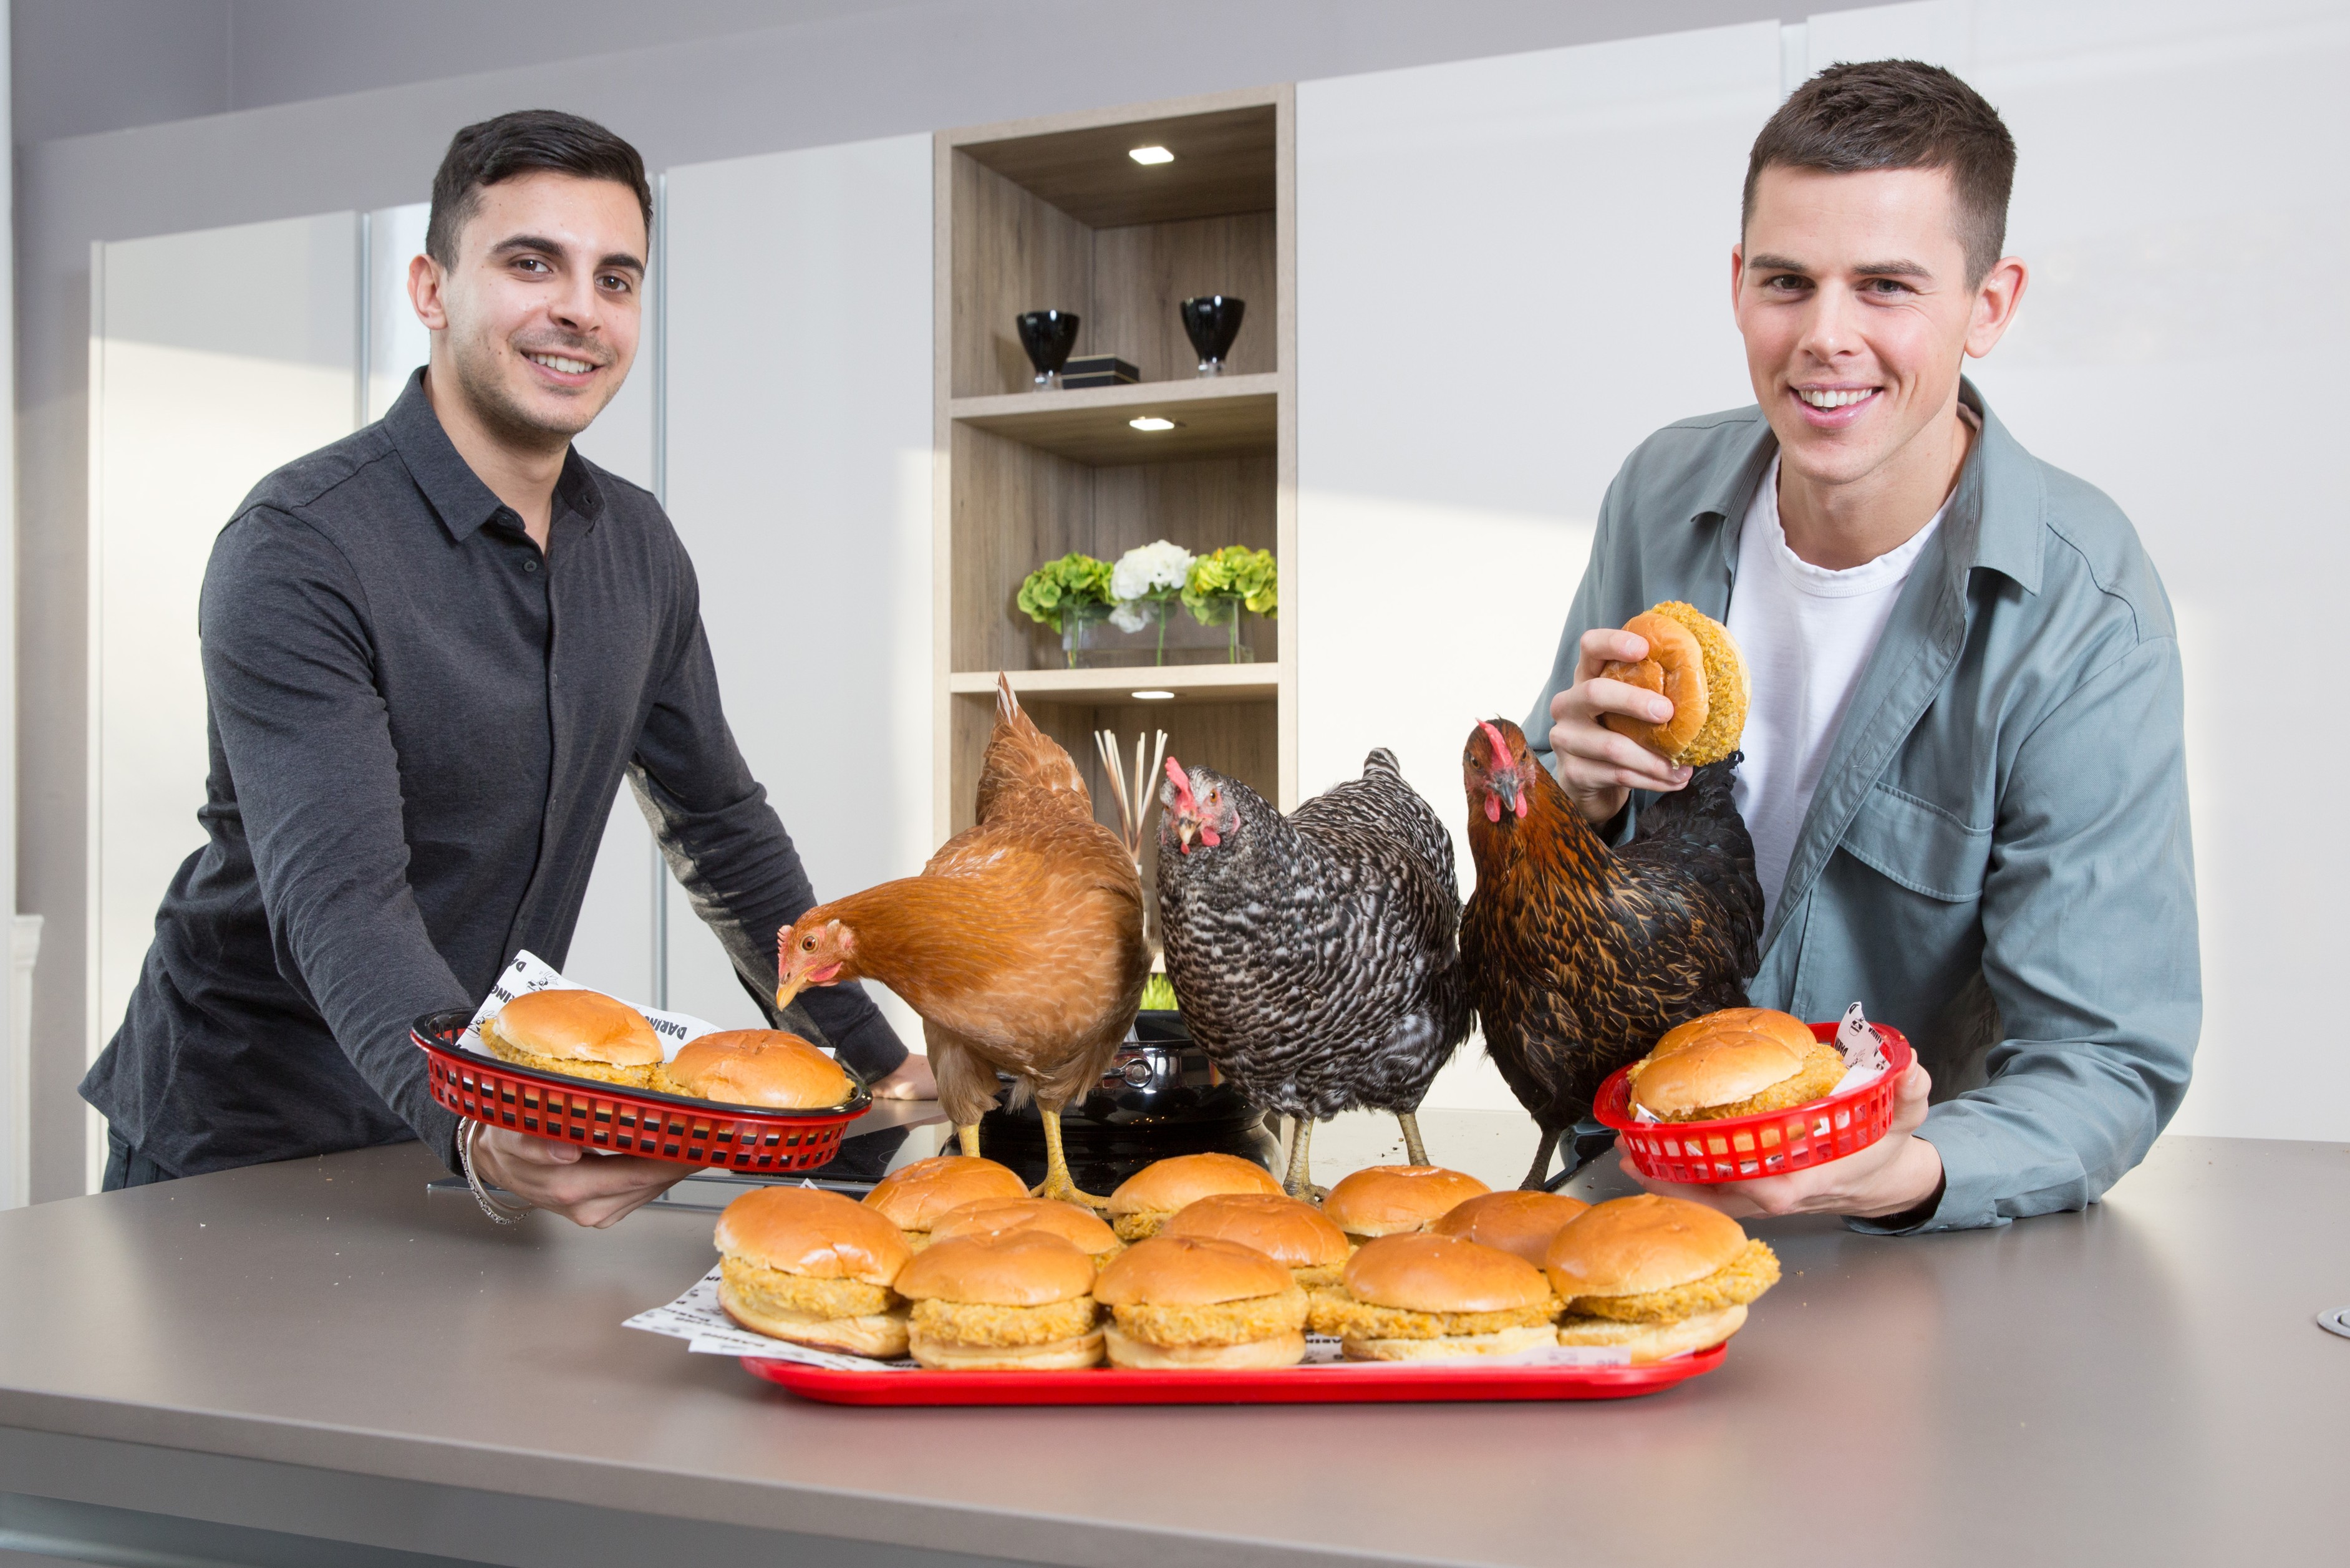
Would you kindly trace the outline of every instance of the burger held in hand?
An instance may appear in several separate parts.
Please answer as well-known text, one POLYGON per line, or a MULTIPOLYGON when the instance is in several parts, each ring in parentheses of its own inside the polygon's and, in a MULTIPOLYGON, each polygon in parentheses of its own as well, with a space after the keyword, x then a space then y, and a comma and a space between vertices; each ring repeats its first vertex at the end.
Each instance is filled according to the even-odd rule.
POLYGON ((1110 1196, 1106 1209, 1118 1237, 1132 1242, 1152 1236, 1177 1211, 1203 1198, 1223 1194, 1283 1194, 1281 1182, 1252 1161, 1217 1152, 1174 1157, 1151 1163, 1122 1184, 1110 1196))
POLYGON ((1337 1336, 1349 1360, 1416 1361, 1507 1355, 1555 1344, 1555 1318, 1561 1305, 1541 1271, 1514 1254, 1454 1237, 1428 1234, 1399 1234, 1367 1242, 1347 1264, 1340 1290, 1316 1292, 1312 1298, 1310 1323, 1315 1332, 1337 1336))
POLYGON ((1195 1201, 1177 1212, 1161 1229, 1161 1236, 1186 1236, 1234 1242, 1263 1253, 1288 1269, 1294 1281, 1304 1290, 1336 1286, 1353 1249, 1343 1231, 1319 1209, 1285 1195, 1253 1193, 1218 1195, 1195 1201))
POLYGON ((806 1188, 776 1185, 747 1193, 730 1203, 718 1222, 714 1239, 722 1258, 719 1301, 728 1316, 754 1332, 819 1349, 877 1357, 903 1356, 909 1345, 909 1322, 904 1302, 892 1286, 912 1256, 897 1228, 882 1216, 839 1194, 806 1188))
POLYGON ((637 1087, 653 1087, 663 1061, 662 1048, 649 1021, 636 1010, 613 998, 591 991, 565 989, 525 992, 512 999, 497 1014, 483 1021, 478 1029, 483 1044, 493 1055, 517 1064, 577 1077, 637 1087))
POLYGON ((1634 618, 1622 628, 1646 640, 1648 654, 1638 661, 1607 660, 1600 675, 1664 696, 1674 706, 1670 718, 1656 724, 1611 711, 1601 722, 1677 765, 1701 766, 1727 758, 1738 749, 1748 705, 1748 676, 1743 658, 1726 628, 1687 603, 1668 600, 1634 618))
POLYGON ((983 1199, 1025 1199, 1028 1189, 1014 1171, 993 1160, 959 1155, 943 1155, 915 1161, 884 1177, 861 1201, 898 1225, 909 1245, 918 1251, 931 1243, 932 1226, 938 1219, 962 1206, 983 1199))
POLYGON ((909 1344, 913 1357, 925 1367, 941 1370, 1069 1370, 1097 1366, 1103 1355, 1103 1334, 1096 1324, 1096 1263, 1080 1248, 1059 1236, 1039 1230, 966 1234, 931 1241, 900 1272, 896 1288, 911 1303, 909 1344))
POLYGON ((653 1086, 665 1092, 723 1104, 775 1109, 821 1109, 840 1106, 852 1098, 856 1085, 845 1069, 812 1044, 785 1031, 742 1030, 710 1033, 687 1043, 654 1076, 653 1086))
POLYGON ((1461 1172, 1434 1167, 1374 1166, 1357 1171, 1341 1179, 1324 1198, 1323 1211, 1354 1241, 1357 1243, 1382 1237, 1426 1231, 1459 1204, 1492 1190, 1482 1182, 1461 1172))
POLYGON ((1556 1334, 1560 1345, 1622 1347, 1638 1365, 1701 1349, 1726 1340, 1744 1324, 1748 1306, 1780 1279, 1779 1262, 1766 1243, 1747 1238, 1738 1223, 1711 1208, 1669 1197, 1642 1195, 1604 1201, 1571 1220, 1554 1236, 1546 1260, 1549 1282, 1566 1304, 1556 1334))
POLYGON ((1834 1045, 1815 1041, 1808 1027, 1789 1014, 1763 1009, 1738 1009, 1710 1014, 1673 1030, 1627 1072, 1632 1103, 1662 1122, 1690 1122, 1762 1114, 1816 1101, 1832 1092, 1846 1072, 1844 1058, 1834 1045))
POLYGON ((1095 1294, 1113 1315, 1105 1335, 1111 1365, 1131 1368, 1265 1368, 1293 1366, 1304 1359, 1307 1296, 1283 1264, 1248 1246, 1211 1238, 1160 1234, 1129 1247, 1103 1270, 1095 1294))

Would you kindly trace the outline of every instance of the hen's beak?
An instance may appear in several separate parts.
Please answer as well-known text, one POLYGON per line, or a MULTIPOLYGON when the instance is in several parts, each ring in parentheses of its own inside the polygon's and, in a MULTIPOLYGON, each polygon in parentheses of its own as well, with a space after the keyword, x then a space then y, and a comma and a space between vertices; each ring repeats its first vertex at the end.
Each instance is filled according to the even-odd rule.
POLYGON ((1178 816, 1173 819, 1173 826, 1180 843, 1180 852, 1187 855, 1198 830, 1198 824, 1189 817, 1178 816))
POLYGON ((782 978, 775 997, 775 1006, 779 1009, 788 1005, 806 986, 808 977, 803 972, 795 971, 782 978))

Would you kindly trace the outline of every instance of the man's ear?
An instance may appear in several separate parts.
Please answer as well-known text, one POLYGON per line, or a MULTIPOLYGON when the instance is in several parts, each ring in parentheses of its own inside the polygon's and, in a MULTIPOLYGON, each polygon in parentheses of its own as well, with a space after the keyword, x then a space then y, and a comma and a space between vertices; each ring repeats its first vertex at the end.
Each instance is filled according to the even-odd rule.
POLYGON ((1992 266, 1977 287, 1965 347, 1967 356, 1979 358, 1990 353, 2013 322, 2029 283, 2029 268, 2019 257, 2003 257, 1992 266))
POLYGON ((435 332, 445 330, 448 324, 447 311, 442 294, 445 279, 439 264, 428 254, 419 254, 411 260, 407 281, 408 293, 418 318, 428 330, 435 332))
POLYGON ((1730 275, 1733 323, 1737 317, 1742 276, 1743 263, 1742 240, 1731 247, 1730 275))

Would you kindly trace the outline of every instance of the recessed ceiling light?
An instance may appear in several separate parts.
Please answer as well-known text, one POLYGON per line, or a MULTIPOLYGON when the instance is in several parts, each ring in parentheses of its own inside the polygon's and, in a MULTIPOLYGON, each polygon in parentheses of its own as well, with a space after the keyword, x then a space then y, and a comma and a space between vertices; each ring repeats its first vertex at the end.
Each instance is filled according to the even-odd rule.
POLYGON ((1158 165, 1171 162, 1175 156, 1164 146, 1152 145, 1130 149, 1128 156, 1139 164, 1149 165, 1158 165))
POLYGON ((1131 428, 1139 431, 1153 432, 1166 431, 1178 427, 1176 421, 1158 416, 1140 416, 1128 421, 1131 428))
POLYGON ((1131 695, 1134 699, 1143 701, 1166 701, 1174 699, 1175 693, 1170 691, 1153 690, 1134 691, 1131 695))

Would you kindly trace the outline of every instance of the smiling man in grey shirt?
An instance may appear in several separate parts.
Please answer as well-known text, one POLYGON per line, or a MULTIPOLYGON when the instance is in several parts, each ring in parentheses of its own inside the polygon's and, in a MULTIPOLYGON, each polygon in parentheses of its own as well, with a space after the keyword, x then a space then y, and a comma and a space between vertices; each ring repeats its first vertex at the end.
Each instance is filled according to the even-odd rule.
POLYGON ((1607 823, 1689 776, 1598 722, 1605 713, 1665 718, 1665 700, 1598 674, 1607 659, 1641 657, 1642 641, 1616 628, 1656 601, 1677 598, 1738 625, 1741 597, 1774 592, 1773 582, 1741 580, 1759 487, 1773 477, 1783 545, 1812 577, 1857 575, 1921 540, 1873 647, 1843 690, 1787 701, 1788 670, 1814 680, 1841 664, 1832 608, 1747 620, 1774 627, 1780 687, 1754 690, 1747 725, 1776 759, 1806 758, 1762 775, 1742 808, 1788 825, 1752 1000, 1817 1021, 1855 1002, 1910 1034, 1921 1059, 1901 1085, 1891 1135, 1865 1151, 1791 1174, 1715 1187, 1648 1186, 1745 1215, 1839 1212, 1858 1227, 1893 1231, 1981 1226, 2093 1201, 2144 1155, 2185 1094, 2200 1023, 2199 952, 2184 758, 2181 669, 2168 601, 2128 521, 2105 494, 2028 454, 1960 373, 1965 358, 1988 354, 2012 321, 2027 283, 2023 264, 2001 254, 2015 149, 1994 110, 1954 76, 1908 61, 1832 67, 1790 97, 1756 140, 1750 163, 1732 296, 1758 404, 1668 426, 1632 454, 1609 492, 1552 676, 1524 728, 1548 733, 1560 778, 1587 818, 1607 823))
MULTIPOLYGON (((816 901, 792 843, 741 757, 723 716, 691 560, 654 498, 583 459, 569 444, 618 391, 636 349, 650 202, 640 161, 627 142, 577 117, 533 110, 460 130, 436 179, 427 254, 411 263, 411 296, 432 337, 432 356, 383 421, 265 478, 219 536, 202 592, 200 625, 210 711, 207 841, 174 877, 123 1024, 82 1087, 109 1121, 109 1187, 420 1137, 453 1163, 458 1124, 431 1100, 408 1026, 424 1012, 474 1006, 518 949, 563 961, 607 819, 624 777, 634 788, 674 870, 763 1007, 775 992, 775 932, 816 901)), ((686 1172, 684 1167, 624 1157, 583 1161, 575 1147, 494 1128, 473 1135, 473 1166, 487 1179, 585 1224, 608 1224, 686 1172)), ((832 1044, 885 1095, 927 1093, 929 1077, 858 987, 809 994, 785 1023, 832 1044)))

